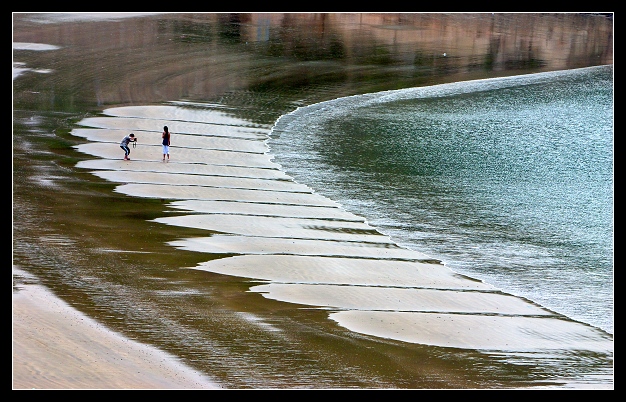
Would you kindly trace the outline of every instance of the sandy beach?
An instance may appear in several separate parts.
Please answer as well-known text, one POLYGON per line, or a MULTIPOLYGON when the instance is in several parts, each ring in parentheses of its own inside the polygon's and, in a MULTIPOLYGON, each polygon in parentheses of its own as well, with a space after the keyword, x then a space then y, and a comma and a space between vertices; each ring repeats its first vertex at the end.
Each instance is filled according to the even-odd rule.
POLYGON ((70 389, 221 389, 218 385, 203 375, 183 365, 174 357, 157 349, 122 336, 112 331, 69 306, 44 287, 36 284, 26 284, 13 291, 12 303, 13 335, 12 351, 13 355, 13 390, 70 389))
MULTIPOLYGON (((524 298, 512 296, 487 283, 455 272, 421 252, 404 248, 340 205, 287 176, 269 152, 268 141, 275 119, 303 105, 360 93, 507 75, 509 66, 522 66, 512 72, 562 69, 598 62, 577 47, 555 39, 553 18, 519 19, 527 37, 545 33, 545 51, 519 51, 517 28, 510 34, 515 40, 499 42, 501 31, 517 18, 508 15, 433 19, 428 16, 390 18, 372 15, 318 16, 176 14, 89 20, 55 19, 37 15, 21 17, 15 38, 17 58, 14 62, 14 134, 13 389, 139 389, 512 388, 537 387, 612 388, 613 337, 595 328, 569 319, 524 298), (171 160, 163 163, 159 136, 165 124, 172 131, 171 160), (132 131, 140 138, 126 162, 118 141, 132 131), (369 45, 380 41, 398 61, 393 62, 369 45), (281 32, 281 46, 270 40, 270 32, 281 32), (448 38, 445 53, 440 52, 440 37, 448 38), (486 51, 493 55, 476 68, 486 51), (586 358, 592 355, 597 363, 588 366, 586 358), (493 23, 486 35, 484 20, 493 23)), ((576 18, 571 24, 554 19, 565 26, 573 44, 581 41, 576 18)), ((612 63, 612 47, 605 57, 612 63)))

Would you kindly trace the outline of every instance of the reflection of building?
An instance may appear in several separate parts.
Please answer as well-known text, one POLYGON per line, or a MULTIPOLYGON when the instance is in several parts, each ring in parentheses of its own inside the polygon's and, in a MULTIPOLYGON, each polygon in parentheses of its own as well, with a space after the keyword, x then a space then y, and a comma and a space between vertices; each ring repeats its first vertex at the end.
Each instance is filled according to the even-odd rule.
POLYGON ((55 45, 60 49, 35 55, 18 50, 15 61, 27 63, 26 67, 54 68, 55 74, 70 74, 68 80, 76 83, 71 96, 83 91, 103 105, 123 103, 145 103, 182 99, 209 99, 231 91, 271 86, 301 88, 313 85, 368 85, 348 92, 365 90, 374 91, 437 83, 442 81, 484 78, 512 73, 557 70, 613 63, 613 19, 605 16, 574 14, 493 14, 364 13, 261 13, 243 14, 209 13, 189 14, 176 13, 149 15, 110 21, 94 19, 87 22, 54 22, 55 14, 46 15, 50 23, 32 23, 28 14, 14 14, 13 41, 55 45), (69 60, 82 60, 83 69, 77 69, 69 60))
POLYGON ((324 40, 340 41, 347 57, 361 57, 367 60, 365 56, 383 52, 387 54, 389 63, 415 63, 419 65, 443 64, 461 69, 483 68, 496 70, 522 68, 545 67, 549 69, 564 69, 593 64, 613 64, 613 20, 604 16, 569 13, 559 14, 492 14, 488 13, 452 14, 411 13, 405 14, 365 14, 331 13, 327 14, 250 14, 241 28, 243 37, 246 41, 281 42, 284 55, 292 55, 295 49, 305 47, 309 44, 319 47, 324 40))

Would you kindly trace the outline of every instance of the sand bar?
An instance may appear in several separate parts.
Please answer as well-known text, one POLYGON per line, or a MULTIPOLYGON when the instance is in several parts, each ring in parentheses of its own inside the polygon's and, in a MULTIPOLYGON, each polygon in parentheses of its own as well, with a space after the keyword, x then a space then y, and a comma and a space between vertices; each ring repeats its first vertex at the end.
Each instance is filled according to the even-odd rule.
MULTIPOLYGON (((244 152, 263 153, 267 151, 266 145, 256 139, 229 138, 222 136, 216 136, 194 135, 189 134, 184 137, 186 147, 193 148, 223 150, 236 150, 244 152)), ((129 134, 129 130, 109 130, 99 129, 82 128, 72 130, 72 135, 83 137, 91 141, 116 143, 119 144, 121 140, 125 135, 129 134)), ((142 146, 158 146, 161 141, 161 130, 155 131, 139 131, 134 133, 138 140, 138 144, 142 146)), ((172 140, 174 144, 179 140, 173 136, 178 134, 172 134, 172 140)))
POLYGON ((206 123, 190 122, 179 122, 173 123, 167 120, 149 120, 134 118, 94 117, 82 119, 80 124, 87 127, 133 131, 158 131, 162 130, 164 125, 168 125, 173 135, 177 135, 181 133, 214 136, 223 136, 233 138, 238 138, 259 140, 263 140, 267 139, 267 130, 258 128, 239 127, 235 127, 227 125, 210 125, 206 123))
POLYGON ((216 234, 210 237, 191 238, 169 242, 168 244, 181 249, 200 252, 212 252, 218 254, 255 254, 340 257, 405 260, 417 261, 430 259, 423 253, 396 247, 392 244, 380 243, 365 243, 302 239, 257 237, 253 236, 223 235, 216 234))

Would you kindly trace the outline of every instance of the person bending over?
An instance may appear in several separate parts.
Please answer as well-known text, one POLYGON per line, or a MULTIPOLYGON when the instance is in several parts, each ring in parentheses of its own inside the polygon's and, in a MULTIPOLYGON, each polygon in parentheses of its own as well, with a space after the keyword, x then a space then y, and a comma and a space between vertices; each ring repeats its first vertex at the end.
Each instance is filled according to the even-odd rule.
POLYGON ((130 160, 129 156, 130 152, 130 147, 129 149, 128 144, 131 142, 136 142, 137 140, 134 135, 135 134, 131 133, 123 138, 120 144, 120 146, 124 151, 125 153, 124 160, 130 160))

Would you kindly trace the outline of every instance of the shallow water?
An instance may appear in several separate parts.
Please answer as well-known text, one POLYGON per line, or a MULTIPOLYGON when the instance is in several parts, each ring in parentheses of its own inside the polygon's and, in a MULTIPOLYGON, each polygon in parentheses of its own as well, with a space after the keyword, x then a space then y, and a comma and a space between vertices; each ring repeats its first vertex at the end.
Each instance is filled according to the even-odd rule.
MULTIPOLYGON (((215 215, 209 228, 206 219, 176 218, 182 212, 206 208, 231 211, 225 203, 244 199, 267 206, 277 201, 298 204, 315 194, 315 205, 332 216, 336 202, 316 194, 277 191, 286 177, 258 157, 256 145, 246 149, 246 158, 229 159, 227 153, 247 139, 263 140, 278 117, 300 106, 347 95, 469 79, 612 63, 612 22, 601 17, 497 15, 442 16, 298 15, 161 15, 109 20, 14 14, 14 42, 59 46, 13 51, 20 70, 14 82, 13 184, 14 262, 73 306, 127 336, 160 347, 231 388, 505 388, 556 384, 565 387, 612 387, 612 352, 509 355, 396 341, 347 329, 329 318, 329 311, 273 300, 262 295, 267 282, 195 269, 207 263, 206 245, 213 247, 211 264, 232 260, 243 240, 214 232, 227 227, 231 232, 272 229, 267 223, 245 225, 215 215), (173 160, 167 164, 160 163, 160 148, 149 143, 165 124, 193 139, 188 149, 177 148, 173 136, 173 160), (122 166, 115 133, 132 130, 140 136, 140 144, 131 152, 139 173, 122 166), (186 158, 198 157, 193 165, 177 166, 175 151, 186 158), (236 188, 224 188, 223 176, 237 176, 236 188), (165 176, 154 176, 157 171, 177 180, 155 189, 165 176), (207 192, 220 204, 198 205, 207 192), (191 219, 195 225, 170 225, 180 219, 191 219), (207 170, 206 158, 222 161, 207 170), (270 190, 258 191, 259 182, 273 185, 270 190), (207 151, 204 133, 214 139, 207 151), (206 187, 207 174, 215 187, 206 187)), ((371 247, 353 247, 352 235, 368 241, 385 237, 342 212, 339 218, 343 230, 325 230, 340 249, 326 248, 328 255, 350 253, 369 256, 382 250, 371 247)), ((320 249, 305 241, 313 228, 299 229, 293 254, 320 249)), ((301 222, 292 216, 317 216, 301 208, 289 213, 277 235, 301 222)), ((266 208, 253 214, 266 217, 277 213, 266 208)), ((393 253, 406 253, 392 246, 393 253)))

